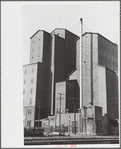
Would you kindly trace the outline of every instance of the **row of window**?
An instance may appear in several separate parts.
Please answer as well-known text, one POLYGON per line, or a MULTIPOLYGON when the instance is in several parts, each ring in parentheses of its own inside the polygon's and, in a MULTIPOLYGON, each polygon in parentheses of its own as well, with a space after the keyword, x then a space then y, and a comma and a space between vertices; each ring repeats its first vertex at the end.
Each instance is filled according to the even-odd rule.
MULTIPOLYGON (((34 46, 32 49, 32 52, 34 52, 34 46)), ((40 50, 40 46, 39 45, 38 50, 40 50)))
MULTIPOLYGON (((25 68, 24 74, 27 74, 27 70, 25 68)), ((31 72, 33 73, 34 72, 34 68, 33 67, 31 72)), ((44 69, 44 74, 46 74, 46 69, 44 69)))
MULTIPOLYGON (((30 98, 29 103, 31 106, 32 102, 32 98, 30 98)), ((25 99, 23 99, 23 105, 25 103, 25 99)))
MULTIPOLYGON (((31 83, 33 83, 33 77, 31 80, 31 83)), ((26 78, 24 81, 24 84, 26 84, 26 78)))
MULTIPOLYGON (((24 74, 27 74, 27 70, 25 68, 24 74)), ((34 68, 32 68, 31 72, 33 73, 34 72, 34 68)))
MULTIPOLYGON (((43 84, 47 83, 46 82, 44 78, 43 80, 43 84)), ((31 80, 31 83, 33 83, 33 77, 31 80)), ((26 78, 24 81, 24 84, 26 84, 26 78)))
MULTIPOLYGON (((32 94, 33 93, 33 89, 31 87, 30 93, 32 94)), ((23 94, 25 94, 25 88, 23 91, 23 94)))
POLYGON ((32 113, 32 109, 28 109, 28 115, 31 115, 32 113))
MULTIPOLYGON (((32 43, 35 43, 35 40, 33 38, 32 43)), ((38 40, 39 41, 41 41, 40 37, 38 40)))
MULTIPOLYGON (((40 53, 38 53, 38 59, 40 57, 40 53)), ((32 58, 33 59, 34 59, 33 55, 32 58)))
MULTIPOLYGON (((43 89, 43 95, 45 95, 46 91, 47 90, 43 89)), ((30 93, 32 94, 33 93, 33 89, 31 87, 30 93)), ((23 94, 25 94, 25 88, 23 91, 23 94)))

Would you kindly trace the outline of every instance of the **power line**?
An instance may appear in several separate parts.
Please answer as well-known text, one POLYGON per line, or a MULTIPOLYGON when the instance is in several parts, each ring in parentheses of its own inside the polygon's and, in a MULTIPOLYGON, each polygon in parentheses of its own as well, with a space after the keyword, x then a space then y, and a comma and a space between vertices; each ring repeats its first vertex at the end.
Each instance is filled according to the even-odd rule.
POLYGON ((85 26, 87 25, 83 24, 86 29, 90 32, 90 30, 85 26))

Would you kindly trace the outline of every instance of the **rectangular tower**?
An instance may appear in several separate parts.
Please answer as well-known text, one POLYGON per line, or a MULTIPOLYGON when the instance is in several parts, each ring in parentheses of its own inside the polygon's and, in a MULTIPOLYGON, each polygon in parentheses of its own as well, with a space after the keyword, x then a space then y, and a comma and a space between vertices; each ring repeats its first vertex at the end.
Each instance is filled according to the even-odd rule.
MULTIPOLYGON (((33 106, 34 111, 33 109, 30 113, 28 118, 32 120, 32 122, 31 126, 34 126, 34 119, 36 122, 40 119, 48 117, 49 112, 50 114, 51 108, 51 96, 50 98, 51 90, 50 78, 51 70, 51 35, 48 33, 44 31, 39 30, 30 38, 31 42, 30 51, 30 64, 26 66, 24 66, 24 70, 26 67, 26 71, 28 70, 27 76, 25 73, 23 78, 30 81, 26 82, 26 86, 24 83, 24 88, 26 91, 22 92, 25 94, 26 92, 26 97, 24 94, 25 102, 27 102, 31 99, 30 103, 34 103, 33 106), (29 72, 29 69, 33 69, 31 70, 29 72), (30 116, 31 114, 32 116, 32 117, 30 116), (31 96, 33 97, 28 97, 31 96), (31 81, 30 79, 31 77, 31 81)), ((27 113, 27 109, 29 105, 30 106, 28 103, 26 106, 26 113, 27 113)), ((27 115, 25 117, 26 122, 27 121, 27 115)), ((27 122, 26 123, 25 126, 27 126, 27 122)))
POLYGON ((65 49, 66 53, 65 51, 66 61, 66 66, 65 64, 66 68, 66 77, 68 77, 68 74, 72 72, 76 67, 76 41, 79 37, 71 32, 65 29, 61 28, 57 28, 50 33, 53 34, 54 34, 60 37, 65 39, 66 51, 65 49))
POLYGON ((101 35, 97 33, 89 33, 91 32, 83 34, 83 47, 82 52, 81 50, 83 56, 82 67, 82 96, 83 94, 82 103, 83 107, 86 107, 87 111, 87 118, 90 114, 90 107, 92 110, 92 118, 95 124, 95 117, 97 113, 95 113, 95 107, 99 107, 102 108, 102 116, 108 115, 107 116, 108 119, 112 118, 113 119, 117 118, 118 120, 118 110, 112 110, 111 111, 112 106, 116 107, 116 109, 118 109, 118 82, 118 78, 116 74, 118 71, 118 49, 116 44, 110 41, 101 35), (112 77, 111 75, 112 72, 112 77), (110 77, 110 82, 109 80, 110 77), (116 85, 111 85, 114 84, 116 85))
POLYGON ((50 35, 52 36, 52 45, 51 49, 52 47, 51 62, 51 76, 50 74, 51 80, 50 78, 51 82, 51 113, 52 115, 55 109, 55 88, 56 82, 64 81, 66 77, 65 76, 66 71, 65 62, 65 51, 66 53, 65 48, 65 39, 62 38, 56 35, 52 35, 54 34, 50 35))

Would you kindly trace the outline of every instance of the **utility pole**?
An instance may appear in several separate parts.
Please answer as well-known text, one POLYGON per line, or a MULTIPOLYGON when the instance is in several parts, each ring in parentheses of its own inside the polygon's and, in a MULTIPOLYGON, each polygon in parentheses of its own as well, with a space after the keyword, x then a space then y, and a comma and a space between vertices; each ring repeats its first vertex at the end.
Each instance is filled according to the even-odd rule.
POLYGON ((68 136, 70 136, 70 114, 68 113, 69 109, 66 109, 66 111, 68 115, 69 122, 68 127, 68 136))
POLYGON ((61 134, 61 95, 65 95, 61 93, 57 93, 60 95, 60 107, 59 118, 59 122, 60 132, 61 134))
POLYGON ((56 130, 56 122, 57 114, 55 112, 55 132, 56 130))
POLYGON ((90 60, 91 65, 90 63, 90 68, 91 82, 91 105, 93 105, 93 36, 91 32, 91 52, 90 50, 91 54, 89 55, 91 55, 90 60))
POLYGON ((69 115, 69 137, 70 135, 70 113, 69 115))
POLYGON ((76 134, 76 106, 74 102, 74 134, 76 134))
MULTIPOLYGON (((80 59, 81 72, 80 70, 81 76, 80 82, 81 86, 81 92, 80 95, 81 93, 80 100, 81 100, 80 103, 80 109, 84 110, 83 109, 83 35, 82 37, 83 33, 83 20, 81 17, 80 20, 81 24, 80 29, 80 55, 81 61, 80 59)), ((82 128, 81 132, 83 133, 83 115, 82 118, 82 128)))
POLYGON ((71 99, 73 100, 74 108, 74 134, 76 134, 76 107, 75 100, 78 100, 76 99, 78 98, 74 97, 71 99))
POLYGON ((95 120, 94 116, 95 118, 94 111, 94 107, 93 94, 93 35, 91 32, 91 52, 90 56, 91 54, 90 61, 91 65, 90 63, 90 68, 91 82, 91 99, 92 113, 92 117, 93 125, 92 123, 93 127, 93 135, 94 133, 95 127, 94 129, 95 125, 95 120))
POLYGON ((81 109, 78 109, 79 115, 79 123, 80 133, 81 135, 81 126, 82 128, 81 123, 81 109))

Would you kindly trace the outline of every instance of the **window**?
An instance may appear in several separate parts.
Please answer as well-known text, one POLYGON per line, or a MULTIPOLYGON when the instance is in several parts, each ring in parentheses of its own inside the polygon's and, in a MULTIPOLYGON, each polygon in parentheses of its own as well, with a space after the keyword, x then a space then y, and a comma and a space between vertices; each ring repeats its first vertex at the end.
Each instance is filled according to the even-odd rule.
POLYGON ((25 94, 25 88, 23 91, 23 94, 25 94))
POLYGON ((24 84, 26 84, 26 78, 24 81, 24 84))
POLYGON ((30 106, 32 103, 32 98, 30 98, 30 106))
POLYGON ((32 42, 35 43, 34 39, 33 38, 32 42))
POLYGON ((27 126, 31 127, 29 126, 31 126, 31 121, 27 121, 27 126))
POLYGON ((33 77, 31 80, 31 83, 33 83, 33 77))
POLYGON ((31 87, 30 93, 32 94, 33 93, 33 89, 31 87))
POLYGON ((28 109, 28 115, 31 115, 32 113, 32 109, 28 109))
POLYGON ((32 48, 32 52, 34 52, 34 48, 32 48))
POLYGON ((40 37, 39 40, 40 42, 40 37))

